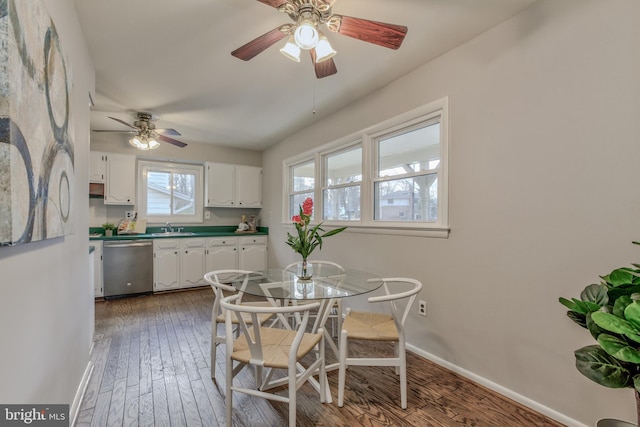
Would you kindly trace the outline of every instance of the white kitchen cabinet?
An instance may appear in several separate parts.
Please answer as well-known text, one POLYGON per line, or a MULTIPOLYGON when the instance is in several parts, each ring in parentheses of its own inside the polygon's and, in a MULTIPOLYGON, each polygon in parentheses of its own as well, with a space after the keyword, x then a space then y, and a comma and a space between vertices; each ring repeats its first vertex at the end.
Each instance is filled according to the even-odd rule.
POLYGON ((235 189, 236 203, 237 207, 248 208, 261 208, 261 202, 262 174, 262 169, 258 167, 236 165, 235 170, 235 189))
POLYGON ((267 236, 254 236, 250 237, 240 237, 238 240, 238 268, 244 270, 258 271, 267 269, 267 236))
POLYGON ((180 287, 184 288, 202 286, 207 285, 203 278, 205 271, 206 238, 190 238, 188 239, 180 239, 181 250, 180 257, 180 287))
POLYGON ((230 269, 237 269, 238 261, 238 252, 237 245, 238 241, 237 237, 230 236, 230 237, 207 238, 206 263, 206 272, 217 270, 230 269))
POLYGON ((102 152, 90 151, 90 183, 104 183, 106 176, 106 159, 107 153, 102 152))
POLYGON ((180 288, 180 239, 154 239, 154 292, 160 291, 171 290, 180 288))
POLYGON ((135 156, 131 155, 108 153, 106 157, 105 197, 104 204, 125 205, 135 205, 136 169, 135 156))
POLYGON ((205 207, 226 207, 249 208, 261 208, 262 169, 258 167, 209 162, 205 164, 206 168, 206 187, 205 191, 206 195, 205 207))
POLYGON ((97 299, 98 298, 103 296, 103 279, 102 256, 102 241, 93 241, 90 243, 95 249, 93 255, 93 273, 94 295, 97 299))

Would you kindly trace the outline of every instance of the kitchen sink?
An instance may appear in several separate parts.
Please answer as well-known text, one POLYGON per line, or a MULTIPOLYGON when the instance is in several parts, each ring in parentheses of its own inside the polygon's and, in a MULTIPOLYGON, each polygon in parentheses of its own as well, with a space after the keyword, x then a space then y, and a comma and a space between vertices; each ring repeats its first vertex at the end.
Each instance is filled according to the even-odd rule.
POLYGON ((151 233, 151 236, 159 237, 178 236, 193 236, 196 234, 193 232, 162 232, 158 233, 151 233))

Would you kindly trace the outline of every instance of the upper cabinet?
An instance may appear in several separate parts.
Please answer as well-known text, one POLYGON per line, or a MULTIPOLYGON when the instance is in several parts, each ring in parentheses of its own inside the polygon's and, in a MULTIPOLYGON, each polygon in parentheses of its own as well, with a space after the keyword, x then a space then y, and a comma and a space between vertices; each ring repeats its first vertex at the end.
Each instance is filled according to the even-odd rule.
POLYGON ((132 155, 108 153, 106 157, 105 197, 104 204, 127 205, 135 205, 136 171, 136 158, 132 155))
POLYGON ((104 183, 106 175, 106 160, 107 154, 103 152, 90 151, 90 183, 104 183))
POLYGON ((206 196, 205 207, 212 207, 261 208, 262 169, 258 167, 218 163, 206 163, 206 196))

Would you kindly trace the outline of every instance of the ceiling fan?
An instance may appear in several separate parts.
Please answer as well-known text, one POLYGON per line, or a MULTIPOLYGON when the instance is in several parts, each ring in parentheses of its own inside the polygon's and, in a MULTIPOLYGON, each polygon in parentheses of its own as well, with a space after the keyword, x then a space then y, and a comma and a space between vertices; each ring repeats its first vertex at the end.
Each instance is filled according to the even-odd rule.
POLYGON ((275 43, 289 35, 289 41, 280 51, 290 59, 299 62, 300 49, 309 50, 315 69, 316 78, 322 78, 338 73, 332 57, 337 53, 332 49, 324 35, 318 30, 319 26, 324 25, 331 31, 366 42, 392 49, 398 49, 403 41, 408 30, 406 26, 397 25, 340 15, 332 14, 331 9, 336 0, 257 0, 260 2, 273 7, 287 14, 296 24, 284 24, 260 36, 230 53, 240 59, 248 61, 275 43))
POLYGON ((158 120, 157 116, 150 113, 142 112, 136 112, 137 120, 130 124, 120 119, 108 116, 109 118, 123 124, 133 130, 94 130, 94 132, 110 132, 129 133, 135 135, 129 140, 130 144, 139 149, 145 150, 156 149, 160 144, 156 141, 159 140, 172 144, 181 148, 186 146, 187 144, 165 135, 179 136, 181 135, 177 130, 169 128, 165 129, 157 129, 153 121, 158 120))

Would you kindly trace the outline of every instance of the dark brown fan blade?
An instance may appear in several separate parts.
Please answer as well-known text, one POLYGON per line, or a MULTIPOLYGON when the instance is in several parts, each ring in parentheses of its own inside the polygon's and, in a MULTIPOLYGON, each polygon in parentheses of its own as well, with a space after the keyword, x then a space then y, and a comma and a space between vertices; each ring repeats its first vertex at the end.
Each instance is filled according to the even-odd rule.
POLYGON ((126 126, 133 129, 137 129, 135 127, 128 123, 120 119, 112 117, 109 116, 109 118, 118 122, 125 125, 126 126))
POLYGON ((232 55, 240 59, 247 61, 251 59, 269 47, 288 35, 280 29, 284 26, 281 26, 266 33, 231 52, 232 55))
POLYGON ((154 129, 155 132, 159 134, 165 135, 180 136, 181 134, 177 131, 175 129, 169 128, 166 128, 162 129, 154 129))
POLYGON ((187 144, 177 140, 161 135, 157 135, 157 139, 161 140, 168 143, 172 144, 181 148, 187 146, 187 144))
POLYGON ((316 54, 315 49, 310 49, 311 58, 314 65, 316 77, 320 79, 337 73, 337 69, 332 57, 331 58, 316 64, 316 54))
POLYGON ((138 132, 134 130, 93 130, 93 132, 109 132, 124 133, 135 134, 138 132))
POLYGON ((363 19, 346 16, 336 15, 332 17, 340 17, 341 22, 337 32, 343 35, 392 49, 398 49, 402 43, 408 30, 406 26, 402 26, 363 19))
POLYGON ((267 5, 277 8, 283 4, 286 3, 286 0, 257 0, 260 2, 267 5))

